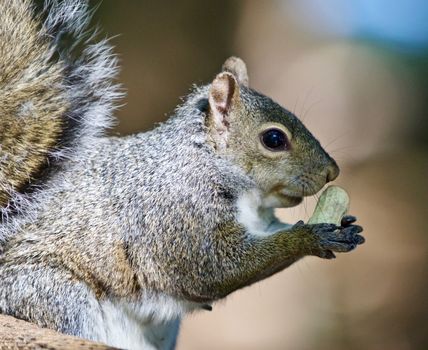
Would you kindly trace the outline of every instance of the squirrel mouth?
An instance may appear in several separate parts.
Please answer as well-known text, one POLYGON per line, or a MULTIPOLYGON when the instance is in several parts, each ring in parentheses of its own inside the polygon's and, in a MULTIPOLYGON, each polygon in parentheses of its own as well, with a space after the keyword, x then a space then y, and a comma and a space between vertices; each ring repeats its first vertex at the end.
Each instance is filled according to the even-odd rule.
POLYGON ((273 188, 270 192, 271 193, 275 195, 290 199, 291 200, 297 200, 302 201, 302 200, 305 195, 305 194, 300 191, 294 191, 289 189, 285 186, 280 185, 273 188))
POLYGON ((277 185, 279 186, 274 187, 272 191, 271 192, 291 199, 295 199, 299 198, 301 202, 304 196, 305 197, 311 196, 317 193, 323 186, 312 186, 308 188, 296 188, 290 189, 289 187, 281 185, 277 185))
POLYGON ((289 204, 293 206, 296 205, 300 204, 303 200, 303 197, 301 196, 294 196, 285 194, 280 192, 279 194, 282 199, 289 203, 289 204))
POLYGON ((269 203, 268 207, 269 206, 279 208, 291 207, 295 206, 299 204, 303 201, 303 195, 295 193, 291 193, 287 191, 282 187, 281 188, 277 188, 269 193, 267 203, 269 203))

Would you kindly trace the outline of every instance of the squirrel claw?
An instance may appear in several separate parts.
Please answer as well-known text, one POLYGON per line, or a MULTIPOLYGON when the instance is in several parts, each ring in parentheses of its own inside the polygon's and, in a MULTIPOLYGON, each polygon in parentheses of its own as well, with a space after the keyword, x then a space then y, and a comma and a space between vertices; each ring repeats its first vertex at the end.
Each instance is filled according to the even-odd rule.
POLYGON ((212 311, 213 308, 212 307, 210 304, 202 304, 201 307, 202 309, 208 311, 212 311))
POLYGON ((335 259, 336 257, 336 255, 330 250, 323 250, 323 252, 322 250, 318 256, 321 258, 326 259, 335 259))
POLYGON ((342 227, 346 227, 350 225, 355 222, 356 222, 357 218, 355 216, 349 215, 347 215, 343 217, 341 221, 341 225, 342 227))

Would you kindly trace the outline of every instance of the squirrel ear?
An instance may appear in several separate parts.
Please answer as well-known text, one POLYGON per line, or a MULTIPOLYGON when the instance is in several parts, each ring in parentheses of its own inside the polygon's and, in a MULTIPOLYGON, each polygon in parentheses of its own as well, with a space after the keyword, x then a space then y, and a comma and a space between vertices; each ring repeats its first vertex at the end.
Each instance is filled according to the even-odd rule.
POLYGON ((228 129, 230 121, 228 117, 235 103, 238 102, 239 96, 239 86, 234 75, 228 72, 223 72, 218 74, 212 83, 209 92, 210 120, 210 124, 217 140, 221 145, 225 145, 227 141, 228 129))
POLYGON ((230 73, 226 72, 222 72, 216 76, 211 85, 209 93, 209 102, 211 109, 214 114, 219 114, 220 119, 222 119, 229 114, 232 107, 234 101, 239 95, 239 87, 235 77, 230 73))
POLYGON ((235 77, 237 79, 238 83, 246 87, 250 86, 249 85, 249 79, 246 65, 243 60, 238 57, 233 56, 228 58, 225 62, 222 67, 222 71, 232 73, 235 77))

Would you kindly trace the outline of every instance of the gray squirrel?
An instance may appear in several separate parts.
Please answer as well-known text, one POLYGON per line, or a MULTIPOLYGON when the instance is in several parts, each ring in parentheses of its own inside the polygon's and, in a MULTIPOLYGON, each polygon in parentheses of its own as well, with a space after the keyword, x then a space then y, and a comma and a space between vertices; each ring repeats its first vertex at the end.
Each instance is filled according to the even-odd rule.
POLYGON ((365 241, 353 216, 344 216, 341 226, 330 224, 284 224, 275 217, 274 208, 295 206, 338 176, 339 168, 314 137, 294 115, 267 97, 250 88, 246 66, 240 58, 232 57, 225 61, 222 70, 210 84, 194 89, 170 119, 149 132, 123 137, 104 137, 103 132, 111 125, 115 102, 123 94, 113 81, 117 71, 116 59, 107 41, 94 43, 84 35, 88 20, 88 3, 80 0, 46 1, 40 11, 28 0, 0 1, 0 312, 61 332, 128 349, 174 349, 181 319, 186 313, 211 307, 212 303, 239 289, 266 278, 308 255, 331 259, 335 252, 348 252, 365 241))

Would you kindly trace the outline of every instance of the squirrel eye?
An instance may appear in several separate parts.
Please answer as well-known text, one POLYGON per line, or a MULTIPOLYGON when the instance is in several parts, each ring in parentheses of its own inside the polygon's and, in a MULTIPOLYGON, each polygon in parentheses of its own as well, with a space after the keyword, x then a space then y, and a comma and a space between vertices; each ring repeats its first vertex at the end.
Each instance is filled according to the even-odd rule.
POLYGON ((286 135, 282 130, 278 129, 270 129, 263 132, 260 137, 261 139, 262 144, 268 149, 272 151, 282 151, 288 149, 288 140, 286 135))

